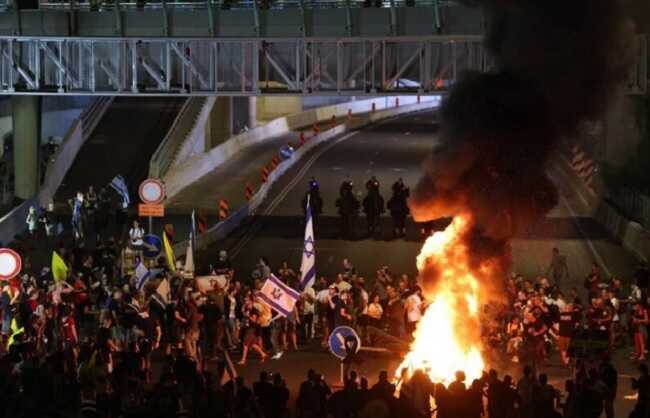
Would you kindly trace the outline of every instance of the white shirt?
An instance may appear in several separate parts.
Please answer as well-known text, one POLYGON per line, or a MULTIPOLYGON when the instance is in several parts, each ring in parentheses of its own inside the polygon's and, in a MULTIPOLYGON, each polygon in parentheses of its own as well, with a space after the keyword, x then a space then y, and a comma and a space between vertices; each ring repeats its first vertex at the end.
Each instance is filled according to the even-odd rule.
POLYGON ((419 321, 422 315, 421 310, 422 301, 417 293, 412 293, 406 300, 406 304, 407 318, 409 322, 414 322, 419 321))
POLYGON ((301 296, 302 302, 302 314, 304 315, 309 314, 313 314, 315 311, 315 306, 316 294, 312 286, 303 291, 303 295, 301 296))
POLYGON ((143 240, 144 232, 143 228, 139 227, 137 228, 131 228, 129 231, 129 235, 131 242, 131 244, 135 246, 140 246, 144 244, 143 240))

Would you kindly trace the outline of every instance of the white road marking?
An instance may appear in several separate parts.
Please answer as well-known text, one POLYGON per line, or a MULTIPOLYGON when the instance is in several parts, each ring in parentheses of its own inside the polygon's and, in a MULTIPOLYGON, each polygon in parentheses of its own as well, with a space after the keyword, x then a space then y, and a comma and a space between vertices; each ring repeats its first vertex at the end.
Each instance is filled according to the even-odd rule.
POLYGON ((405 170, 406 169, 400 168, 393 168, 390 170, 397 172, 401 172, 405 170))
POLYGON ((343 170, 343 167, 331 167, 330 170, 335 171, 339 171, 343 170))
MULTIPOLYGON (((286 196, 302 179, 320 156, 339 143, 359 133, 359 131, 355 131, 341 137, 327 145, 315 153, 305 164, 296 175, 264 210, 263 215, 266 216, 270 214, 281 202, 286 196)), ((253 237, 253 231, 251 231, 242 238, 231 252, 233 257, 236 257, 244 247, 253 237)))

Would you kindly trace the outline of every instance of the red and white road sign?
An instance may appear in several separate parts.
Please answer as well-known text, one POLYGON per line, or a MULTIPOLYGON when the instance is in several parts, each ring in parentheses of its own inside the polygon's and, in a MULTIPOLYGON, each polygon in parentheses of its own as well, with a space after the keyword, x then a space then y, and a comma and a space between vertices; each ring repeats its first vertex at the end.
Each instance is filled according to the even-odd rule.
POLYGON ((22 263, 20 255, 14 251, 10 249, 4 248, 0 248, 0 280, 8 280, 16 276, 20 273, 22 267, 22 263))
POLYGON ((160 180, 152 178, 148 178, 142 182, 139 188, 139 196, 143 203, 148 204, 160 204, 164 200, 165 196, 165 186, 160 180))

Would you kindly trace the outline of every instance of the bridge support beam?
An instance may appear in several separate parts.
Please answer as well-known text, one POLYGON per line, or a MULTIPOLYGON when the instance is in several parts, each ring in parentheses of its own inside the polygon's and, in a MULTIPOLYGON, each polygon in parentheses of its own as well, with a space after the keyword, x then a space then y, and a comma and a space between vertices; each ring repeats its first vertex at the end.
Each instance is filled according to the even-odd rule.
POLYGON ((39 146, 41 130, 41 96, 12 96, 13 129, 13 143, 15 190, 15 196, 22 199, 29 199, 37 193, 40 181, 39 174, 39 146))

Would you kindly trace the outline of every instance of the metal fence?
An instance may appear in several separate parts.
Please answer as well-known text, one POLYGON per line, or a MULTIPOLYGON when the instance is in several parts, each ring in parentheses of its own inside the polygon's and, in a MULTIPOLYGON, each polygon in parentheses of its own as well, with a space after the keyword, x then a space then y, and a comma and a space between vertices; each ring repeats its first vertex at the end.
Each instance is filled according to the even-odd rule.
MULTIPOLYGON (((165 8, 186 9, 205 9, 212 5, 216 7, 236 9, 251 9, 256 7, 276 10, 277 9, 299 8, 310 9, 337 8, 380 7, 448 7, 457 5, 457 2, 446 0, 351 0, 347 1, 333 0, 310 1, 290 0, 272 1, 260 0, 254 1, 250 0, 234 1, 227 0, 167 1, 144 1, 89 0, 71 1, 43 0, 39 2, 39 10, 59 10, 63 9, 109 11, 117 7, 125 9, 161 9, 165 8)), ((18 0, 1 0, 0 7, 7 9, 12 7, 13 2, 18 0)))
POLYGON ((0 92, 8 94, 179 95, 254 95, 258 94, 293 95, 378 95, 444 93, 457 79, 462 72, 467 70, 486 71, 491 65, 480 36, 378 37, 326 38, 256 38, 234 39, 196 38, 62 38, 6 36, 0 38, 0 92))

